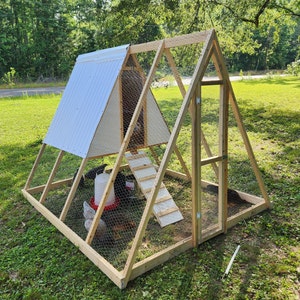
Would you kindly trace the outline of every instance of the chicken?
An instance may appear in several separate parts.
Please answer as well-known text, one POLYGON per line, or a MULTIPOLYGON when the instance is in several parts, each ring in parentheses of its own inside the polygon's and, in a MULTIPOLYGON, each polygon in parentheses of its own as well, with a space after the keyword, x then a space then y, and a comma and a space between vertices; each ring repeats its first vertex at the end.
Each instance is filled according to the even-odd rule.
MULTIPOLYGON (((83 188, 85 185, 84 186, 85 179, 95 179, 96 175, 104 172, 105 168, 107 165, 108 164, 103 164, 98 167, 96 167, 90 170, 84 175, 81 177, 79 185, 79 188, 83 188)), ((74 181, 76 176, 78 172, 78 169, 77 169, 73 176, 73 181, 74 181)))
MULTIPOLYGON (((80 181, 78 186, 80 187, 78 188, 83 188, 84 186, 84 176, 81 176, 80 181)), ((73 176, 73 183, 77 175, 78 171, 78 169, 77 169, 73 176)))
POLYGON ((96 167, 90 170, 85 174, 85 178, 88 179, 92 179, 94 180, 97 174, 99 174, 103 173, 107 165, 108 164, 103 164, 98 167, 96 167))

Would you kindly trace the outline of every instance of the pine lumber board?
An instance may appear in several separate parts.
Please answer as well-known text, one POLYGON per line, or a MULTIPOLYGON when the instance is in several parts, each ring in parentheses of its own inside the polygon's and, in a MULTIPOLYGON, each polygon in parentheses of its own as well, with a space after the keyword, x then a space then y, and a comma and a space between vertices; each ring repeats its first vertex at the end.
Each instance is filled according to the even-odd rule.
POLYGON ((44 189, 39 201, 42 203, 45 201, 46 197, 47 196, 51 186, 51 184, 56 174, 58 168, 60 164, 64 154, 64 151, 62 150, 60 150, 54 165, 44 189))
POLYGON ((182 46, 198 43, 205 42, 206 38, 210 34, 212 30, 207 30, 209 31, 205 31, 188 34, 182 35, 178 37, 168 38, 161 40, 154 41, 130 46, 129 51, 130 54, 134 54, 142 52, 155 51, 157 50, 162 41, 164 41, 164 47, 165 49, 182 46))
MULTIPOLYGON (((64 185, 69 185, 71 184, 73 179, 71 178, 67 178, 69 179, 65 179, 57 181, 51 183, 49 191, 50 190, 52 190, 64 185)), ((29 188, 23 188, 27 191, 32 194, 35 194, 43 191, 46 185, 44 184, 45 185, 41 185, 29 188)))
POLYGON ((268 204, 269 203, 266 203, 264 198, 261 198, 261 202, 254 205, 232 216, 227 219, 227 227, 230 228, 232 227, 241 221, 249 218, 252 216, 257 214, 261 212, 270 208, 268 204))
POLYGON ((44 152, 46 147, 46 145, 44 142, 41 147, 34 163, 30 172, 24 188, 24 189, 28 189, 29 188, 33 178, 35 172, 38 166, 44 152))
POLYGON ((156 216, 160 218, 160 217, 168 215, 178 211, 178 208, 176 207, 170 207, 170 208, 163 210, 158 211, 156 214, 156 216))
MULTIPOLYGON (((147 201, 141 220, 137 229, 136 234, 134 239, 125 265, 124 272, 124 286, 128 283, 138 250, 145 232, 148 223, 150 218, 159 187, 161 182, 158 182, 158 184, 151 194, 149 201, 147 201)), ((126 135, 121 147, 117 161, 115 164, 115 168, 119 166, 125 153, 127 147, 129 142, 128 138, 130 137, 136 124, 137 120, 142 108, 143 101, 145 98, 146 94, 150 88, 151 84, 153 78, 159 62, 162 56, 164 47, 164 41, 162 41, 157 48, 157 51, 154 59, 139 100, 128 130, 127 131, 126 135)))

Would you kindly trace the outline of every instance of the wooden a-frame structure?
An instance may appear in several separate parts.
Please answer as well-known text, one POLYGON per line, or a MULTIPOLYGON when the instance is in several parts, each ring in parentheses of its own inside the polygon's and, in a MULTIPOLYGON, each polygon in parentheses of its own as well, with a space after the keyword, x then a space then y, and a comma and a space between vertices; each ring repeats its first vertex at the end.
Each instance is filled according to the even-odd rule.
MULTIPOLYGON (((69 178, 57 182, 53 182, 57 170, 60 164, 65 151, 61 148, 46 185, 31 187, 32 180, 47 144, 44 142, 37 157, 24 188, 22 192, 29 202, 69 239, 73 243, 121 289, 125 288, 128 282, 147 271, 190 248, 195 247, 207 240, 226 231, 240 221, 271 207, 268 197, 249 139, 245 130, 218 41, 214 30, 210 30, 177 37, 127 47, 125 62, 129 56, 134 58, 136 54, 143 52, 156 51, 152 66, 147 76, 144 77, 144 84, 127 130, 121 142, 114 166, 111 171, 109 181, 105 189, 103 199, 96 213, 91 227, 85 240, 80 237, 71 229, 64 222, 78 186, 85 167, 90 157, 83 157, 75 179, 69 178), (129 251, 126 263, 123 270, 117 270, 103 257, 90 246, 95 234, 96 229, 104 209, 105 203, 120 168, 141 112, 147 99, 158 63, 164 54, 175 78, 183 98, 183 101, 173 128, 166 142, 166 149, 157 170, 144 210, 129 251), (191 236, 182 240, 167 248, 143 260, 136 262, 136 257, 164 177, 168 173, 192 182, 192 227, 191 236), (253 206, 231 217, 227 217, 228 161, 228 108, 230 104, 232 110, 260 189, 262 198, 244 193, 238 192, 247 201, 253 206), (220 85, 219 128, 219 139, 218 154, 213 157, 201 129, 201 92, 204 85, 220 85), (201 167, 208 164, 212 165, 218 178, 218 203, 220 212, 217 224, 204 230, 201 227, 201 187, 205 187, 208 183, 201 179, 201 167), (168 170, 168 164, 172 153, 176 153, 180 161, 182 159, 176 145, 177 138, 186 114, 191 114, 192 124, 192 172, 184 174, 168 170), (203 44, 202 52, 194 71, 192 79, 188 90, 186 91, 171 53, 171 48, 199 43, 203 44), (64 184, 70 184, 71 188, 59 217, 55 216, 43 205, 49 192, 64 184), (218 76, 217 80, 203 80, 208 64, 212 59, 218 76), (201 143, 210 157, 203 159, 201 158, 201 143), (37 193, 42 193, 38 201, 33 195, 37 193)), ((123 63, 122 68, 127 64, 123 63)))

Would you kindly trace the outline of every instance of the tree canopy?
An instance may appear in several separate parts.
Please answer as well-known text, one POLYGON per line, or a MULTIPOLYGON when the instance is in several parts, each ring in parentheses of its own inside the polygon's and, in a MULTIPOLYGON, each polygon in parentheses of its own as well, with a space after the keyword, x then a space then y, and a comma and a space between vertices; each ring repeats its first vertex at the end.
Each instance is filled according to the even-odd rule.
MULTIPOLYGON (((216 30, 230 70, 234 71, 245 70, 257 70, 280 69, 284 68, 299 57, 300 9, 300 0, 257 0, 253 1, 239 0, 83 0, 2 0, 0 4, 0 78, 13 67, 21 79, 36 80, 39 76, 64 78, 68 76, 78 54, 128 43, 134 44, 177 35, 214 28, 216 30)), ((183 63, 188 64, 188 58, 183 63)))

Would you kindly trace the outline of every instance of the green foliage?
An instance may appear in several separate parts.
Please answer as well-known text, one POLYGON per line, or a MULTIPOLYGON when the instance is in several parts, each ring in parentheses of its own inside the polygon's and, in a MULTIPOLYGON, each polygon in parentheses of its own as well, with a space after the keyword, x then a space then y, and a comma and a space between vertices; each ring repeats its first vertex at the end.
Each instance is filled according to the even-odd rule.
POLYGON ((23 80, 28 80, 35 79, 41 75, 48 77, 53 77, 57 76, 62 77, 68 75, 74 60, 70 32, 71 34, 73 16, 69 10, 68 1, 32 1, 6 1, 1 1, 0 7, 1 15, 0 22, 1 26, 0 45, 0 76, 7 72, 9 67, 15 68, 23 80))
MULTIPOLYGON (((0 78, 12 68, 18 70, 19 78, 25 81, 34 81, 41 76, 52 78, 64 79, 68 77, 78 54, 129 43, 133 44, 146 42, 172 36, 215 28, 218 34, 219 40, 229 68, 231 71, 247 70, 283 69, 299 55, 299 1, 238 1, 234 0, 220 1, 199 1, 185 0, 151 1, 147 0, 139 1, 120 0, 116 1, 98 0, 49 0, 15 1, 3 0, 0 4, 0 78)), ((193 49, 188 53, 183 49, 177 49, 174 53, 175 60, 179 62, 184 73, 190 68, 198 54, 197 49, 193 49)), ((143 59, 142 64, 147 66, 147 60, 143 59)))
POLYGON ((16 71, 15 69, 11 67, 9 72, 5 73, 2 78, 3 79, 1 79, 3 83, 11 87, 15 85, 16 75, 16 71))
POLYGON ((286 73, 291 75, 296 76, 300 75, 300 60, 296 60, 298 61, 293 62, 287 66, 287 68, 286 73))
MULTIPOLYGON (((121 291, 91 262, 23 199, 20 192, 28 175, 58 103, 59 96, 42 96, 0 99, 0 197, 0 224, 1 228, 0 251, 0 299, 18 299, 173 299, 292 299, 299 297, 300 255, 300 238, 299 215, 300 211, 299 182, 299 121, 300 116, 299 105, 300 94, 298 77, 274 77, 261 80, 245 80, 233 83, 234 88, 244 122, 255 152, 268 192, 273 203, 273 209, 246 220, 229 230, 226 235, 222 235, 202 244, 198 247, 182 254, 131 282, 125 290, 121 291), (242 246, 227 278, 221 278, 238 243, 242 246)), ((163 89, 154 90, 164 115, 171 121, 177 117, 176 111, 180 106, 179 92, 175 88, 163 89), (169 94, 172 102, 164 101, 169 94)), ((233 135, 230 144, 239 155, 244 151, 234 145, 240 133, 232 130, 234 123, 230 122, 230 131, 233 135)), ((206 87, 203 94, 208 99, 213 99, 218 90, 212 87, 206 87)), ((242 180, 237 172, 235 180, 242 180)))

